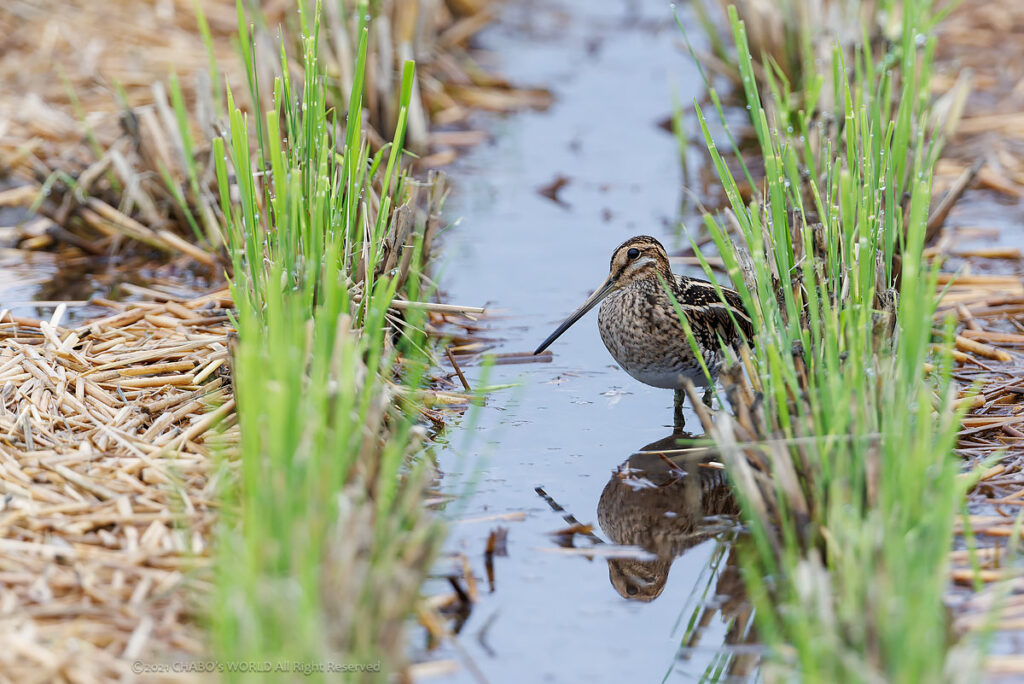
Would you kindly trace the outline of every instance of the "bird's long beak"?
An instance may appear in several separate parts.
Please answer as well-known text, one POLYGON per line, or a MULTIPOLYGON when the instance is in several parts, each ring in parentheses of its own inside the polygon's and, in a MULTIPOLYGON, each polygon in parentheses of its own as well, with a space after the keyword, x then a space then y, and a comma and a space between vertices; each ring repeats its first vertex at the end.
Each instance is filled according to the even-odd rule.
POLYGON ((615 284, 610 275, 603 284, 575 311, 561 324, 557 327, 553 333, 535 350, 534 355, 540 354, 577 321, 612 292, 615 284))

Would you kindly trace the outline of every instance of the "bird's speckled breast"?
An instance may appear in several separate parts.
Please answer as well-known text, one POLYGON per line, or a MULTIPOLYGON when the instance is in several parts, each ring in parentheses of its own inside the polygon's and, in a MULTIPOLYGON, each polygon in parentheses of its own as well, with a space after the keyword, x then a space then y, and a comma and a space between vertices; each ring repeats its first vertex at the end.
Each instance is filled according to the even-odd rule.
MULTIPOLYGON (((688 378, 698 387, 707 387, 707 379, 692 351, 672 303, 659 284, 638 282, 610 294, 601 305, 598 318, 599 331, 604 344, 618 364, 636 380, 655 387, 669 389, 684 389, 683 378, 688 378)), ((717 375, 723 358, 715 340, 702 340, 701 327, 691 325, 712 376, 717 375)))

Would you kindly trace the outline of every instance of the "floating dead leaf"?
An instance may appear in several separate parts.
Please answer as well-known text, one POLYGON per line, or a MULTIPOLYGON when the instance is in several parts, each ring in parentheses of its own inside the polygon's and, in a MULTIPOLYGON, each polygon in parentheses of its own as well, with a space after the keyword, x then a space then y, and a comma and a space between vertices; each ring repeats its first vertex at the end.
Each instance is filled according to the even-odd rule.
POLYGON ((491 593, 495 592, 495 582, 494 565, 493 560, 495 556, 507 556, 507 544, 508 528, 499 526, 495 528, 489 533, 484 554, 485 570, 489 587, 491 593))
POLYGON ((556 538, 557 543, 566 547, 574 547, 574 539, 576 535, 591 536, 594 532, 593 526, 589 524, 581 524, 577 523, 565 528, 547 533, 551 536, 556 538))
POLYGON ((509 529, 505 527, 498 526, 489 533, 486 545, 485 554, 488 556, 507 556, 507 541, 509 529))
POLYGON ((511 352, 492 355, 493 365, 506 365, 532 363, 544 363, 551 362, 553 358, 553 354, 550 350, 546 350, 540 354, 535 354, 532 352, 511 352))
POLYGON ((657 556, 639 547, 631 546, 623 546, 608 544, 588 548, 562 547, 538 547, 534 550, 549 553, 571 556, 581 556, 588 559, 597 558, 606 559, 619 558, 646 561, 656 560, 657 556))
POLYGON ((563 201, 559 195, 560 191, 571 182, 571 179, 563 175, 559 174, 550 182, 538 188, 537 193, 564 208, 568 209, 570 205, 563 201))

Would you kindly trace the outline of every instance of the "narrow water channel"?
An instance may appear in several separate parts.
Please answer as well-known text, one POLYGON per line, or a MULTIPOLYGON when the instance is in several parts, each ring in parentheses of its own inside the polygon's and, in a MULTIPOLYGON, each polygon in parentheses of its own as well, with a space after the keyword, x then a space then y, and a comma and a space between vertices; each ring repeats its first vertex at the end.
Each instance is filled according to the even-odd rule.
MULTIPOLYGON (((742 599, 729 540, 736 536, 721 474, 696 467, 675 471, 660 457, 635 453, 672 435, 672 392, 642 385, 619 370, 599 339, 594 311, 554 343, 552 362, 494 367, 488 383, 518 383, 520 387, 491 396, 471 434, 451 433, 452 444, 438 454, 444 492, 460 497, 446 509, 452 519, 446 551, 464 553, 480 583, 481 596, 459 634, 459 648, 443 647, 423 657, 473 662, 488 682, 689 681, 738 664, 749 650, 722 647, 742 640, 751 616, 742 599), (569 525, 537 488, 605 541, 589 556, 560 550, 550 533, 569 525), (508 528, 507 556, 494 558, 494 589, 485 581, 483 552, 489 531, 499 526, 508 528), (601 555, 612 544, 644 547, 658 556, 609 560, 601 555), (630 481, 615 473, 625 462, 646 472, 630 481)), ((548 86, 556 97, 548 112, 518 114, 485 124, 494 138, 462 158, 451 172, 455 190, 446 210, 461 221, 447 233, 441 281, 448 302, 490 307, 489 336, 500 338, 495 353, 530 351, 605 278, 612 249, 629 236, 650 233, 672 250, 688 243, 677 227, 682 188, 679 154, 674 138, 657 125, 670 113, 673 90, 684 103, 702 95, 702 82, 684 47, 668 2, 508 2, 499 21, 480 36, 481 45, 494 53, 495 66, 518 83, 548 86), (561 178, 566 179, 555 201, 537 191, 561 178)), ((449 681, 475 681, 465 665, 449 681)), ((695 19, 681 6, 682 20, 699 33, 695 19)), ((687 427, 699 429, 699 420, 687 408, 687 427)), ((577 535, 576 545, 587 549, 595 542, 577 535)), ((471 369, 470 382, 479 382, 479 369, 471 369)))

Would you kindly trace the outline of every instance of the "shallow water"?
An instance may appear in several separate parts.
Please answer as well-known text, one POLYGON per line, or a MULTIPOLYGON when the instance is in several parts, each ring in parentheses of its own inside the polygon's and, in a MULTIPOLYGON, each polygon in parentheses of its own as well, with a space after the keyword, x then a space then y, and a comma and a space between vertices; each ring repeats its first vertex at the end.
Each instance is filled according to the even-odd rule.
MULTIPOLYGON (((137 286, 154 288, 185 297, 201 294, 212 286, 206 274, 196 275, 197 267, 186 258, 168 262, 161 259, 150 259, 144 254, 62 257, 53 252, 42 250, 18 249, 16 227, 32 219, 32 215, 20 208, 0 207, 0 312, 6 310, 15 315, 33 319, 50 320, 59 305, 66 306, 60 322, 66 326, 108 315, 112 310, 93 302, 96 297, 116 301, 134 301, 151 297, 138 295, 137 286)), ((0 190, 5 189, 7 181, 0 178, 0 190)))
MULTIPOLYGON (((697 471, 673 480, 662 473, 648 476, 654 489, 625 485, 613 472, 636 451, 671 434, 673 393, 641 385, 617 368, 600 341, 593 311, 554 343, 552 362, 494 367, 488 383, 521 383, 519 388, 491 396, 472 432, 452 431, 453 444, 438 454, 444 492, 459 496, 446 510, 454 520, 445 550, 465 553, 477 578, 485 577, 483 555, 488 532, 500 525, 508 528, 508 556, 494 558, 495 590, 480 582, 482 594, 459 635, 460 650, 447 645, 420 657, 455 660, 465 664, 450 681, 472 681, 470 660, 489 682, 554 681, 687 681, 721 664, 721 646, 742 603, 717 592, 738 593, 727 540, 736 534, 711 497, 696 498, 707 510, 682 509, 691 498, 670 494, 697 471), (569 525, 536 491, 538 487, 604 541, 661 548, 662 559, 614 561, 562 553, 550 533, 569 525), (696 625, 701 633, 694 649, 680 649, 696 625), (521 519, 495 519, 520 513, 521 519)), ((674 138, 656 125, 670 113, 673 90, 684 103, 702 95, 702 83, 685 49, 667 2, 543 3, 507 4, 501 19, 481 36, 481 44, 495 53, 495 65, 518 83, 544 85, 553 89, 556 102, 548 112, 517 114, 487 125, 494 140, 469 152, 452 171, 454 191, 446 212, 462 221, 447 233, 441 281, 448 302, 493 308, 489 335, 502 338, 494 352, 524 352, 532 349, 605 278, 612 249, 633 234, 651 234, 672 249, 686 243, 675 226, 683 193, 678 151, 674 138), (569 179, 554 202, 537 191, 561 176, 569 179)), ((699 428, 697 417, 687 408, 688 427, 699 428)), ((577 535, 576 546, 589 547, 594 543, 577 535)), ((479 369, 470 369, 470 382, 479 382, 479 369)), ((697 32, 695 20, 684 13, 683 20, 697 32)), ((445 590, 440 580, 425 590, 445 590)))

